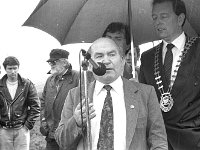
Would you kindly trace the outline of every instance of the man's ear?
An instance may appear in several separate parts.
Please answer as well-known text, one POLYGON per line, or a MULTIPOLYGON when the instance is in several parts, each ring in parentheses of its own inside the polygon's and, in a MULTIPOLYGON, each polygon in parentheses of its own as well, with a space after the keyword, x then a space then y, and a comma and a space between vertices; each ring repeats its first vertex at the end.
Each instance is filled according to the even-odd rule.
POLYGON ((185 18, 186 17, 184 13, 181 13, 178 17, 178 22, 179 26, 183 26, 183 25, 185 18))

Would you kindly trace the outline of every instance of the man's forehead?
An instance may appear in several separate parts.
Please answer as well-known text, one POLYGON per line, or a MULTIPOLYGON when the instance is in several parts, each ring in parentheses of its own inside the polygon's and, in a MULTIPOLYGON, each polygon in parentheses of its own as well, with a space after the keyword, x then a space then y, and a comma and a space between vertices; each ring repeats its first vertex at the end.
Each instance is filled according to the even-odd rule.
POLYGON ((104 50, 109 49, 117 49, 117 47, 116 43, 112 40, 107 38, 102 38, 104 39, 100 39, 94 42, 92 46, 91 45, 92 51, 104 50))
POLYGON ((8 65, 5 67, 10 68, 18 68, 18 65, 8 65))
POLYGON ((152 14, 160 13, 164 13, 162 14, 166 13, 173 12, 173 7, 171 2, 162 2, 164 3, 159 3, 154 5, 152 10, 152 14))

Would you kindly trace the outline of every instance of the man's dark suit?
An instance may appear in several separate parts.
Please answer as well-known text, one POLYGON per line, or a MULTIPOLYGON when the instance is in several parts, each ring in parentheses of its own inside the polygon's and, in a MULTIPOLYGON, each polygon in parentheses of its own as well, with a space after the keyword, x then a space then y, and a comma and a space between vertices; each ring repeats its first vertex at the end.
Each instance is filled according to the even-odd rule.
MULTIPOLYGON (((155 91, 153 87, 145 85, 130 81, 124 78, 123 77, 124 98, 126 110, 126 116, 127 120, 126 122, 127 126, 126 131, 126 150, 147 150, 152 149, 167 150, 167 142, 164 124, 162 116, 159 108, 155 91)), ((76 124, 76 122, 73 116, 74 109, 75 109, 79 102, 79 96, 80 92, 79 88, 73 88, 69 93, 66 100, 63 110, 60 123, 58 128, 57 128, 55 137, 58 143, 64 148, 71 150, 76 150, 79 142, 79 149, 83 149, 83 147, 80 147, 80 143, 82 138, 82 135, 76 124)), ((91 101, 93 101, 93 93, 95 85, 95 81, 89 85, 88 96, 91 101)))
MULTIPOLYGON (((171 93, 174 100, 174 104, 172 108, 169 112, 163 112, 163 116, 165 123, 168 136, 168 140, 171 145, 177 150, 195 150, 200 149, 200 41, 198 37, 194 44, 190 48, 183 59, 183 60, 177 74, 171 93)), ((140 82, 154 86, 159 100, 161 95, 159 91, 155 80, 154 69, 154 63, 155 57, 156 47, 160 46, 159 55, 159 69, 162 79, 164 87, 166 83, 164 76, 164 70, 162 60, 162 52, 163 42, 157 46, 143 53, 141 57, 141 63, 139 79, 140 82)))

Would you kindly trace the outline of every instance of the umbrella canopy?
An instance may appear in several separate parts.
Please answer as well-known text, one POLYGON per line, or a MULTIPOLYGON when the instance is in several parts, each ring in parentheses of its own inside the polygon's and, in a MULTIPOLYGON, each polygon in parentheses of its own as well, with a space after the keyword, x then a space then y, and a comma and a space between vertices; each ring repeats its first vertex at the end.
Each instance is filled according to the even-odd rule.
MULTIPOLYGON (((131 0, 131 15, 128 15, 128 0, 41 0, 40 2, 33 12, 23 25, 28 26, 34 27, 42 30, 48 33, 57 39, 62 45, 70 43, 79 43, 83 41, 89 43, 102 36, 103 33, 108 24, 112 22, 123 22, 128 24, 129 18, 127 17, 132 16, 132 22, 130 23, 132 26, 132 31, 134 39, 134 44, 138 45, 147 42, 153 41, 158 39, 153 28, 152 20, 151 15, 151 0, 131 0)), ((196 36, 196 33, 200 34, 200 13, 199 9, 200 5, 200 0, 183 0, 186 4, 187 10, 187 19, 185 24, 184 29, 187 34, 191 36, 196 36)))

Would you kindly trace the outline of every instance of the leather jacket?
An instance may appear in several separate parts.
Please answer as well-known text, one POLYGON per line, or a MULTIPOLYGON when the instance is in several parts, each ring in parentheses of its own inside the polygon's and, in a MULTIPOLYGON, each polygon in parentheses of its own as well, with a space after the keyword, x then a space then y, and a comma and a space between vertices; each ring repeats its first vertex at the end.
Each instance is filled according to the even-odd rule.
POLYGON ((3 126, 7 128, 17 128, 21 126, 26 126, 29 130, 33 128, 35 122, 37 117, 39 117, 40 109, 40 103, 35 86, 34 85, 30 80, 23 78, 18 74, 18 85, 14 99, 11 98, 9 91, 6 84, 7 76, 8 75, 4 75, 0 81, 0 126, 3 126))

